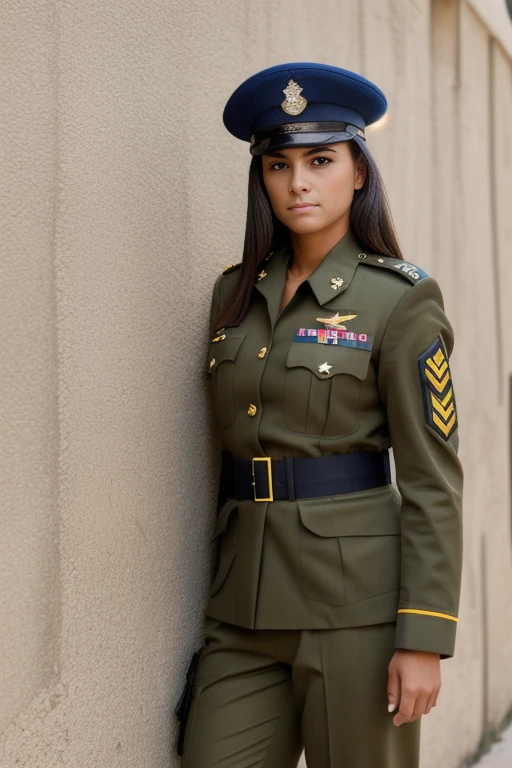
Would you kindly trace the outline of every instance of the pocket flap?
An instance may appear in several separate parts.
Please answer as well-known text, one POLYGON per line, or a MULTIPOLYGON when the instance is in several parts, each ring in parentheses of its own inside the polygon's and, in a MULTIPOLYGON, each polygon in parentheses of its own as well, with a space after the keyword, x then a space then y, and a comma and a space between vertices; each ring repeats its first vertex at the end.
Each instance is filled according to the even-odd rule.
POLYGON ((210 541, 212 541, 221 533, 226 529, 232 511, 239 505, 238 499, 228 498, 222 506, 217 515, 216 522, 213 535, 210 541))
POLYGON ((385 486, 333 496, 308 498, 297 500, 302 523, 313 532, 324 537, 397 534, 401 532, 400 519, 401 497, 394 483, 385 486))
POLYGON ((290 347, 287 358, 287 368, 301 366, 309 369, 318 379, 328 379, 340 373, 353 375, 363 381, 366 377, 371 354, 371 350, 361 349, 332 344, 306 343, 294 341, 290 347), (322 372, 318 369, 326 361, 330 367, 327 373, 322 372))
MULTIPOLYGON (((236 335, 225 335, 225 337, 217 342, 211 341, 209 347, 209 356, 208 373, 212 373, 218 366, 222 362, 226 360, 234 361, 241 345, 247 333, 239 333, 236 335)), ((221 336, 213 338, 221 338, 221 336)))

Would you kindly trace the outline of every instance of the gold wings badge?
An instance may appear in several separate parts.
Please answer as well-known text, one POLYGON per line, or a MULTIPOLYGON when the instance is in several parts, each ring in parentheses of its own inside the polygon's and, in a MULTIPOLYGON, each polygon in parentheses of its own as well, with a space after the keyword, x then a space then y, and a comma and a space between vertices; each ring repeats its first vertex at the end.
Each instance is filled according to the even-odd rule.
POLYGON ((330 318, 316 318, 317 321, 324 324, 328 327, 346 330, 346 326, 342 324, 357 317, 357 314, 349 314, 344 316, 340 316, 338 312, 330 318))

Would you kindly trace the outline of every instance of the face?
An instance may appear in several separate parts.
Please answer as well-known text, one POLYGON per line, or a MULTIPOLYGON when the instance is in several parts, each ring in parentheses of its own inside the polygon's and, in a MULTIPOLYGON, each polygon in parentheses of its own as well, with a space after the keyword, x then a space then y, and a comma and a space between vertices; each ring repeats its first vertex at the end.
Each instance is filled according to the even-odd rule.
POLYGON ((363 186, 365 174, 365 162, 361 157, 356 165, 346 141, 313 147, 297 147, 264 153, 262 157, 263 180, 274 212, 277 218, 295 234, 309 234, 338 226, 348 217, 355 190, 363 186), (296 207, 305 203, 311 204, 306 207, 296 207))

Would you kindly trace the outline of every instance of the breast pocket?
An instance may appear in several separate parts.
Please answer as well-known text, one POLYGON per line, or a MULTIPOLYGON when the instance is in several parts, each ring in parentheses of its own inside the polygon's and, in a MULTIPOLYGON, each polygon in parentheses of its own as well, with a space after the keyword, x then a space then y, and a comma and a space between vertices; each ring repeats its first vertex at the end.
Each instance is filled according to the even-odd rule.
POLYGON ((401 537, 400 519, 401 497, 395 486, 391 485, 329 497, 319 497, 297 500, 301 523, 300 527, 302 578, 302 589, 306 597, 333 605, 346 605, 399 589, 401 569, 401 537))
POLYGON ((236 358, 246 334, 238 333, 236 335, 222 334, 215 337, 218 341, 210 343, 209 351, 208 372, 211 386, 212 400, 217 420, 220 427, 225 429, 231 427, 235 420, 235 410, 233 386, 235 365, 236 358))
POLYGON ((371 350, 361 349, 339 345, 293 342, 288 353, 285 372, 283 414, 286 425, 289 429, 304 433, 326 436, 341 436, 354 431, 357 421, 357 412, 362 383, 366 377, 371 354, 371 350))

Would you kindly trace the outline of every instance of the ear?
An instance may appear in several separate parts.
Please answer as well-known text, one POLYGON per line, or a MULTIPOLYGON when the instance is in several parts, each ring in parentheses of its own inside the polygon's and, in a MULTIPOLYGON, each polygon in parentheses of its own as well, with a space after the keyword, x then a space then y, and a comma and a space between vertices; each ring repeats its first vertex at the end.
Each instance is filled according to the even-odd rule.
POLYGON ((367 166, 366 161, 363 155, 360 155, 356 163, 356 171, 355 176, 354 189, 359 190, 364 184, 367 170, 367 166))

